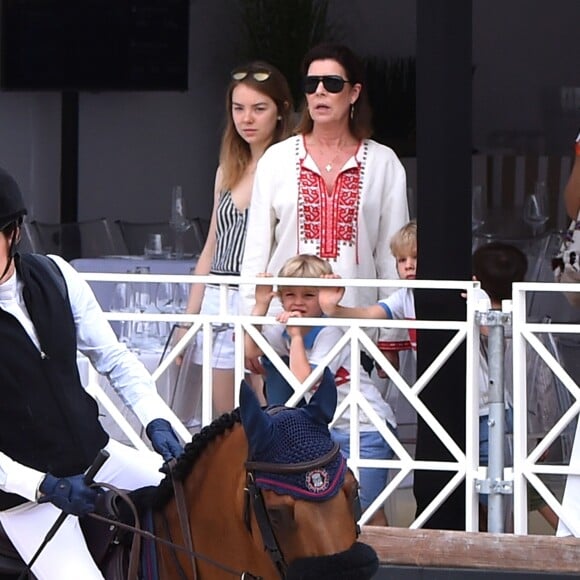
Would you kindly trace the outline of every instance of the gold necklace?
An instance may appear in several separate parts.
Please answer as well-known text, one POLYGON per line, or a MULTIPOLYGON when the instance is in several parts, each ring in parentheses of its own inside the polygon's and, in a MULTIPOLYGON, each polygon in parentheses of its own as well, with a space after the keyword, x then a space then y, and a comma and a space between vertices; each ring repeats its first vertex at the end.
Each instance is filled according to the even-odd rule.
MULTIPOLYGON (((327 173, 331 172, 335 164, 339 159, 342 153, 341 149, 338 149, 331 160, 323 166, 327 173)), ((316 149, 318 149, 320 157, 326 157, 326 154, 319 145, 316 145, 316 149)))
POLYGON ((330 162, 325 165, 324 169, 329 173, 332 171, 333 167, 333 166, 339 158, 341 153, 340 150, 333 158, 330 162))
MULTIPOLYGON (((331 160, 326 163, 323 167, 326 172, 331 173, 335 165, 339 160, 344 153, 343 149, 339 146, 331 160)), ((317 149, 321 157, 327 157, 327 153, 322 148, 320 144, 315 142, 313 144, 315 149, 317 149)))

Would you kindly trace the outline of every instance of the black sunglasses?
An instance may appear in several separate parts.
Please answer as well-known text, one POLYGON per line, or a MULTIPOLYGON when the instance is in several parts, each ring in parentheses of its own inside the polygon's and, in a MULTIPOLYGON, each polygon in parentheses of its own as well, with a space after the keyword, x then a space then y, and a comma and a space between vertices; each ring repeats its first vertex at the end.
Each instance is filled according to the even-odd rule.
POLYGON ((326 75, 322 76, 305 76, 303 83, 304 93, 311 94, 315 93, 320 82, 322 82, 324 89, 330 93, 339 93, 343 90, 345 83, 349 83, 351 82, 337 75, 326 75))
POLYGON ((250 75, 255 81, 259 82, 263 82, 270 78, 272 73, 264 69, 259 70, 236 70, 231 73, 231 78, 236 81, 241 81, 250 75))

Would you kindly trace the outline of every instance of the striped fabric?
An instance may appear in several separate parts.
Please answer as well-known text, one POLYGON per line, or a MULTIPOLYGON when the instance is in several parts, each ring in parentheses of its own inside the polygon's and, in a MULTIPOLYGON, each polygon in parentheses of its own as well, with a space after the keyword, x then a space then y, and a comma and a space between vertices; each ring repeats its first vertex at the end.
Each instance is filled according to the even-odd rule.
POLYGON ((244 249, 248 210, 239 211, 232 200, 230 191, 225 191, 221 196, 217 210, 217 222, 216 247, 211 268, 211 274, 232 275, 239 275, 241 263, 244 249))

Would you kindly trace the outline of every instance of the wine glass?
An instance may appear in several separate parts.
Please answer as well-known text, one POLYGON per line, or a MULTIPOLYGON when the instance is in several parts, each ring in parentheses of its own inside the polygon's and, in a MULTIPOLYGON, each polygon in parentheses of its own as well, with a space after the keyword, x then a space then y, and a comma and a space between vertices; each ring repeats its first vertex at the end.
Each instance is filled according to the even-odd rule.
POLYGON ((184 313, 186 309, 189 296, 190 287, 189 283, 178 283, 174 285, 173 299, 174 307, 174 311, 178 313, 184 313))
POLYGON ((149 289, 147 283, 141 282, 136 282, 135 285, 135 306, 138 312, 143 313, 147 311, 149 306, 151 303, 151 297, 149 289))
MULTIPOLYGON (((160 313, 167 314, 174 313, 175 311, 173 283, 159 283, 156 290, 155 303, 157 309, 160 313)), ((169 332, 170 323, 166 321, 160 321, 158 324, 160 343, 164 344, 166 338, 169 332)))
POLYGON ((174 232, 175 238, 175 259, 182 259, 184 256, 183 237, 186 231, 190 229, 192 226, 191 222, 185 217, 185 206, 183 198, 181 186, 178 185, 173 187, 172 192, 172 200, 170 226, 174 232))
POLYGON ((543 232, 545 225, 549 218, 547 196, 545 182, 537 182, 534 188, 534 192, 526 196, 523 209, 523 218, 526 223, 531 226, 532 230, 533 236, 537 236, 543 232))
POLYGON ((144 248, 144 256, 147 258, 158 258, 163 256, 163 239, 161 234, 157 233, 148 234, 146 242, 144 248))
MULTIPOLYGON (((133 291, 135 311, 141 313, 150 312, 152 304, 151 297, 151 283, 139 281, 133 283, 133 291)), ((150 323, 139 320, 135 322, 133 329, 133 336, 132 345, 140 347, 146 346, 149 341, 149 329, 150 323)), ((148 274, 150 271, 150 267, 139 267, 135 268, 135 273, 141 273, 148 274)))
MULTIPOLYGON (((125 282, 120 282, 115 285, 109 308, 110 312, 134 312, 135 308, 134 303, 134 297, 131 283, 125 282)), ((119 341, 128 344, 131 342, 131 321, 124 320, 116 323, 112 323, 112 325, 118 333, 119 341)))

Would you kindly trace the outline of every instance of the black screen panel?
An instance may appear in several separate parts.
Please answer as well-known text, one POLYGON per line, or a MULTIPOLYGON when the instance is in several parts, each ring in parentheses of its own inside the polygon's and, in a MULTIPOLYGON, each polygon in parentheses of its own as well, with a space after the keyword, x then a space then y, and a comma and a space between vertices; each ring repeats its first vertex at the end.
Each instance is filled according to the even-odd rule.
POLYGON ((189 0, 2 0, 0 85, 5 89, 22 90, 187 90, 188 56, 189 0))

